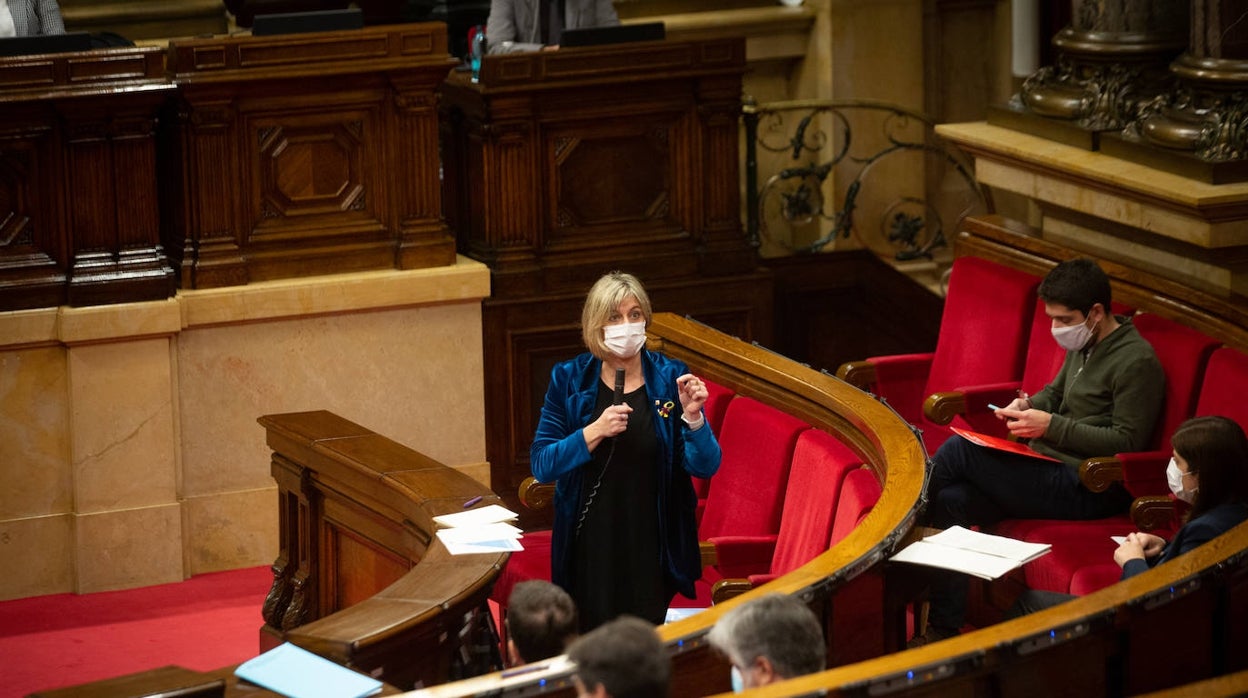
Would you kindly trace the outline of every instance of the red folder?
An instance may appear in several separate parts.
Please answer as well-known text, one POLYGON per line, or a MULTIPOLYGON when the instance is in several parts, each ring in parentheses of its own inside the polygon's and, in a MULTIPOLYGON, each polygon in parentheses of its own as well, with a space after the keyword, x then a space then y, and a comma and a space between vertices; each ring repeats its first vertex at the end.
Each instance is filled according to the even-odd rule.
POLYGON ((1039 453, 1026 444, 956 427, 950 427, 953 432, 965 438, 972 443, 985 447, 1016 454, 1058 462, 1062 462, 1058 459, 1039 453))

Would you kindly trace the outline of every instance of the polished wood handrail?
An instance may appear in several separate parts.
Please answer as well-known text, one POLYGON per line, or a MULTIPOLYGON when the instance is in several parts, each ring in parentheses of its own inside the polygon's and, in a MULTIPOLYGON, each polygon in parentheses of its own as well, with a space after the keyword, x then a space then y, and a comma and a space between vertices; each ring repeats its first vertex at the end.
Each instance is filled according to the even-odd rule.
POLYGON ((273 454, 273 473, 279 484, 281 554, 273 566, 275 581, 265 605, 265 645, 287 640, 399 687, 445 682, 466 616, 482 606, 507 557, 507 553, 452 556, 435 535, 434 516, 462 511, 466 502, 500 503, 499 498, 473 479, 426 456, 331 413, 318 411, 261 416, 273 454))

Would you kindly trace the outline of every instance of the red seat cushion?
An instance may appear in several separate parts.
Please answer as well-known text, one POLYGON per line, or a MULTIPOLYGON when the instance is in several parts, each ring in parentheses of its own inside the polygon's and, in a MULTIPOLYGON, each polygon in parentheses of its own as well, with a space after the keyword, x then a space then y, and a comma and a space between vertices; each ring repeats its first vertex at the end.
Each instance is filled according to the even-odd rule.
POLYGON ((882 493, 881 487, 873 471, 866 467, 861 467, 847 472, 836 508, 829 546, 834 545, 845 538, 873 508, 882 493))
POLYGON ((769 572, 774 575, 786 574, 808 562, 828 549, 835 515, 846 475, 861 464, 861 458, 833 436, 821 430, 811 429, 800 433, 794 452, 780 529, 769 572))
POLYGON ((1243 427, 1248 430, 1248 402, 1245 398, 1248 393, 1248 355, 1230 347, 1221 347, 1212 353, 1207 364, 1203 382, 1199 394, 1195 411, 1196 416, 1220 415, 1233 419, 1243 427))
POLYGON ((1055 521, 1034 527, 1023 539, 1028 542, 1049 544, 1053 547, 1049 553, 1025 565, 1024 572, 1027 587, 1034 589, 1071 593, 1072 578, 1082 569, 1109 563, 1117 566, 1113 561, 1113 554, 1118 545, 1111 540, 1111 536, 1124 536, 1138 529, 1126 515, 1106 519, 1087 521, 1055 521))
POLYGON ((718 472, 712 477, 712 484, 699 528, 699 539, 706 540, 719 536, 776 534, 779 530, 783 496, 787 483, 792 455, 799 433, 810 427, 799 419, 750 398, 739 396, 731 401, 725 416, 720 439, 722 458, 718 472))

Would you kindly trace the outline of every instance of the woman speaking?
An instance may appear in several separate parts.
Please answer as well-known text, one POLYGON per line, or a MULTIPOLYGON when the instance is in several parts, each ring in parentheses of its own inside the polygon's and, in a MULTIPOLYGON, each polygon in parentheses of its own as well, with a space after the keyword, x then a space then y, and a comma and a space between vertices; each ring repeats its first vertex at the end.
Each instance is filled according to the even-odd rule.
POLYGON ((552 581, 566 589, 577 604, 582 633, 627 612, 659 625, 675 592, 694 597, 693 584, 702 575, 696 528, 696 496, 689 476, 710 477, 719 468, 720 448, 701 412, 707 396, 706 385, 680 362, 644 349, 646 327, 651 317, 651 302, 639 281, 628 273, 612 272, 599 279, 589 291, 582 312, 582 338, 589 351, 554 367, 531 450, 532 473, 538 481, 556 483, 554 528, 552 534, 552 581))

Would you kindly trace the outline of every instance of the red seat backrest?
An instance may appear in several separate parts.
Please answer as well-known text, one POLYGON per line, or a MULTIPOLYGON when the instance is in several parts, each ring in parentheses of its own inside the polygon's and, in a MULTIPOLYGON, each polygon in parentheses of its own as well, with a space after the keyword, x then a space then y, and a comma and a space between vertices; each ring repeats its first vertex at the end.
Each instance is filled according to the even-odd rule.
POLYGON ((1198 393, 1209 357, 1219 342, 1203 333, 1162 317, 1147 313, 1136 314, 1133 321, 1138 331, 1154 348, 1165 374, 1165 403, 1153 435, 1151 450, 1169 449, 1170 437, 1174 430, 1194 412, 1198 393))
MULTIPOLYGON (((735 397, 735 393, 730 389, 712 381, 703 379, 708 391, 708 397, 704 405, 704 415, 707 422, 716 436, 720 436, 724 417, 730 402, 735 397)), ((700 499, 705 499, 709 491, 710 479, 692 478, 695 492, 700 499)))
POLYGON ((1039 278, 979 257, 958 257, 953 265, 936 348, 927 382, 924 396, 939 391, 952 390, 962 386, 1017 380, 1023 375, 1025 353, 1039 278))
POLYGON ((786 574, 806 563, 826 550, 831 534, 836 507, 845 475, 862 463, 861 458, 840 441, 826 432, 816 429, 808 429, 799 435, 793 456, 778 537, 769 573, 779 575, 786 574))
POLYGON ((747 397, 739 396, 731 400, 726 412, 719 440, 723 455, 719 470, 714 477, 699 529, 700 540, 727 535, 774 535, 779 531, 782 497, 786 488, 792 456, 799 433, 810 427, 797 418, 747 397))
POLYGON ((1210 356, 1197 400, 1194 416, 1220 415, 1233 419, 1248 431, 1248 355, 1229 347, 1223 347, 1215 350, 1210 356))
POLYGON ((874 473, 865 466, 849 471, 846 475, 836 507, 836 511, 828 547, 832 546, 845 538, 872 509, 881 495, 882 489, 874 473))

